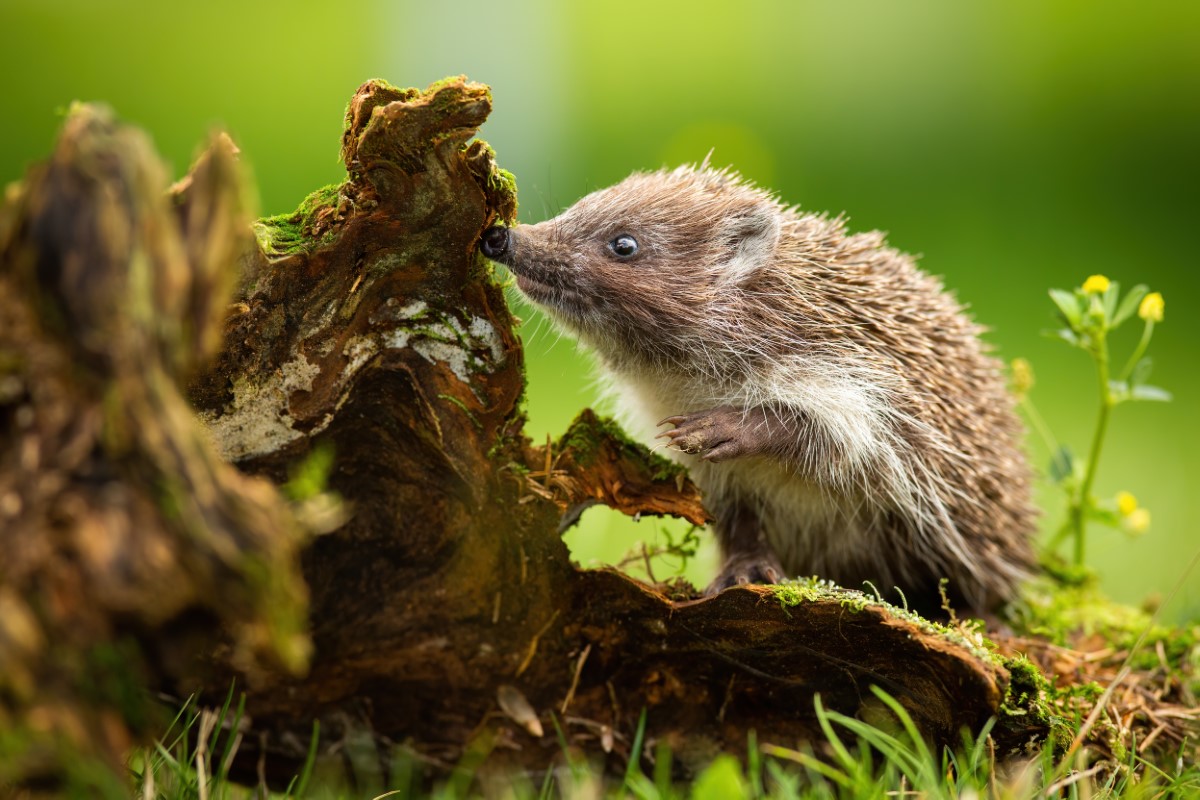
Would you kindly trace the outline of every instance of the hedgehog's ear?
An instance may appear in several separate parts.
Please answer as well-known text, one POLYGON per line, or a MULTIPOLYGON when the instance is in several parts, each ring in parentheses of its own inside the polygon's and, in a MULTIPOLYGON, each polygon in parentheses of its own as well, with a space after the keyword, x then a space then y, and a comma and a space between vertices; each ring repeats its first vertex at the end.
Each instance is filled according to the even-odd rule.
POLYGON ((779 213, 775 208, 754 206, 746 209, 737 215, 724 220, 720 225, 719 236, 729 255, 721 271, 725 281, 734 284, 740 284, 749 279, 772 260, 780 235, 779 213))

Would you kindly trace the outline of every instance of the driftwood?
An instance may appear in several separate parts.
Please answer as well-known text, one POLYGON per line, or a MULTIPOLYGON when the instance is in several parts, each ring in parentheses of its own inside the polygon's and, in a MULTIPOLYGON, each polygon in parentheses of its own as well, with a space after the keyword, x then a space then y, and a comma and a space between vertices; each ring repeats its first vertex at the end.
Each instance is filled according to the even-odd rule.
MULTIPOLYGON (((44 706, 88 710, 86 729, 114 732, 103 752, 112 760, 147 724, 111 697, 80 697, 90 666, 47 667, 62 653, 127 641, 134 682, 220 700, 236 675, 252 722, 238 754, 241 773, 287 780, 303 761, 316 719, 324 752, 366 739, 385 764, 398 749, 439 769, 453 765, 472 742, 487 741, 493 765, 544 769, 563 753, 551 723, 556 716, 569 745, 623 766, 644 709, 647 741, 669 742, 685 766, 723 750, 745 753, 748 732, 781 745, 819 738, 812 698, 844 713, 881 718, 872 684, 895 696, 932 740, 952 743, 996 713, 1008 683, 1007 670, 965 641, 855 595, 812 590, 787 608, 769 587, 740 588, 700 600, 686 587, 651 587, 611 570, 580 570, 572 564, 558 531, 588 504, 603 502, 631 514, 672 514, 704 522, 700 497, 683 475, 586 411, 559 442, 536 448, 522 434, 523 355, 500 284, 475 248, 483 229, 516 216, 515 185, 474 134, 491 109, 487 87, 452 78, 422 92, 369 82, 350 101, 342 150, 348 178, 309 197, 296 213, 257 222, 255 245, 243 241, 233 147, 221 138, 168 200, 143 141, 93 109, 73 113, 50 165, 31 174, 0 220, 0 510, 5 558, 0 574, 0 658, 4 723, 44 729, 53 742, 77 729, 72 721, 38 715, 44 706), (274 489, 331 454, 326 488, 342 499, 331 531, 304 541, 305 512, 274 489), (213 332, 230 282, 237 283, 219 351, 213 332), (298 633, 307 595, 312 657, 298 633), (208 441, 177 391, 184 380, 208 441)), ((0 779, 27 776, 52 756, 29 760, 0 779)), ((80 734, 71 745, 92 753, 90 734, 80 734)))

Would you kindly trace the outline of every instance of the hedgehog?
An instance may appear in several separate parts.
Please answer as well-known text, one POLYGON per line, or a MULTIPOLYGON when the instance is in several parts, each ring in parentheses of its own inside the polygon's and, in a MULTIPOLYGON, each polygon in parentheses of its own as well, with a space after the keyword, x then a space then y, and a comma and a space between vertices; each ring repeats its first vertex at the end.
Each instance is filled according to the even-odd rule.
POLYGON ((647 445, 662 444, 701 489, 722 554, 721 568, 707 591, 814 575, 937 615, 945 607, 979 615, 994 614, 1033 570, 1030 471, 1021 446, 1022 432, 1000 365, 980 337, 983 330, 938 280, 917 268, 913 258, 888 246, 881 232, 849 233, 844 218, 804 212, 729 171, 704 164, 634 174, 614 186, 589 194, 555 218, 537 224, 489 228, 479 240, 482 254, 507 266, 521 293, 595 354, 621 425, 647 445))

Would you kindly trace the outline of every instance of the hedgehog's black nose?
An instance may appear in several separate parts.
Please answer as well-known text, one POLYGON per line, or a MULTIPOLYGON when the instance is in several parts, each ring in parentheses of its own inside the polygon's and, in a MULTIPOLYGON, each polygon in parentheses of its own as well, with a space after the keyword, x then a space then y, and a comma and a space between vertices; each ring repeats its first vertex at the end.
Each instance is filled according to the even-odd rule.
POLYGON ((504 227, 496 226, 488 229, 482 234, 480 242, 480 249, 487 258, 498 259, 505 254, 509 246, 509 230, 504 227))

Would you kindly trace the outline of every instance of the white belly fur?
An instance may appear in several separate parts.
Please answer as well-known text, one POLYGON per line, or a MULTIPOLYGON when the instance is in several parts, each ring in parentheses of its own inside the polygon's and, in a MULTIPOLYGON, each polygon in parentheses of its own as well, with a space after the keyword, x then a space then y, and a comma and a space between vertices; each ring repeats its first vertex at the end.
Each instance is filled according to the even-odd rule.
POLYGON ((771 459, 753 456, 715 464, 664 446, 653 437, 664 429, 655 424, 665 417, 745 401, 745 397, 716 397, 701 387, 685 385, 669 386, 621 376, 610 376, 608 395, 620 423, 630 435, 664 455, 686 466, 693 481, 701 488, 710 511, 735 496, 756 505, 767 540, 774 549, 789 577, 816 575, 829 576, 841 574, 840 565, 862 561, 862 554, 878 547, 875 520, 880 511, 861 499, 822 489, 771 459))

